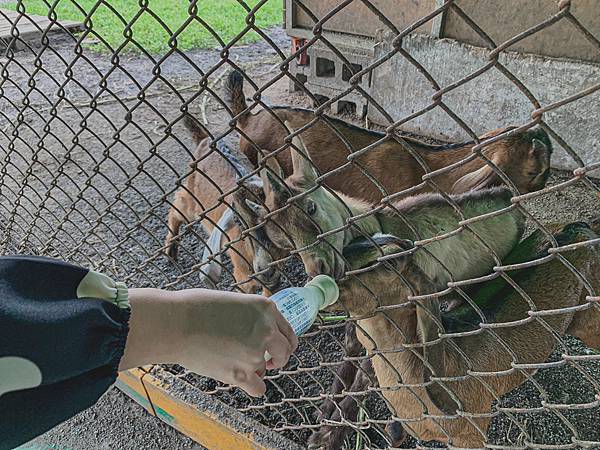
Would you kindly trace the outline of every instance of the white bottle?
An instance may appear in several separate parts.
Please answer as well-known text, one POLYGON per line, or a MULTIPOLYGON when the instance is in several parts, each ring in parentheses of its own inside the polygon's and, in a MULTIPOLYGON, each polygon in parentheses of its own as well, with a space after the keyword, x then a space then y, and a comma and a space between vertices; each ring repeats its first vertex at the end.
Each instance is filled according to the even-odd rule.
POLYGON ((287 288, 271 296, 270 299, 275 302, 276 306, 292 327, 296 335, 300 335, 307 331, 316 319, 318 311, 336 302, 339 296, 339 289, 334 279, 326 275, 318 275, 305 285, 305 287, 295 287, 287 288))

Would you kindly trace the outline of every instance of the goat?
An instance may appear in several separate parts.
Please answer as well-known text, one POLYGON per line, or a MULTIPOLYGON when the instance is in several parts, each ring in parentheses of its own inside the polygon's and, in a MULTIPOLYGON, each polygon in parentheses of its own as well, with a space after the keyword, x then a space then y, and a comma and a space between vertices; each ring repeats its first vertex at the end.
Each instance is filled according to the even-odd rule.
MULTIPOLYGON (((337 369, 330 390, 331 394, 339 394, 343 391, 350 392, 363 391, 373 384, 375 376, 370 359, 364 359, 358 364, 353 361, 343 361, 337 369)), ((350 395, 346 395, 338 402, 332 399, 325 399, 320 408, 320 418, 338 422, 342 420, 356 420, 358 412, 358 402, 350 395)), ((339 449, 342 445, 344 438, 348 431, 348 427, 326 425, 313 432, 309 439, 309 448, 339 449)), ((355 324, 348 321, 345 326, 345 355, 351 357, 358 357, 364 349, 357 338, 355 324)))
MULTIPOLYGON (((313 189, 317 175, 309 161, 294 148, 305 150, 301 139, 294 136, 292 152, 293 174, 282 182, 273 173, 282 174, 272 159, 269 163, 269 169, 262 172, 266 196, 265 207, 247 200, 258 216, 265 217, 270 210, 272 216, 265 225, 268 236, 278 247, 303 249, 301 257, 309 275, 328 273, 340 278, 344 268, 343 248, 359 236, 384 233, 424 240, 443 234, 449 235, 444 239, 428 241, 414 256, 427 275, 443 285, 449 281, 484 275, 494 263, 505 257, 521 238, 524 227, 524 218, 517 209, 511 207, 509 190, 502 188, 488 188, 452 197, 466 218, 507 209, 504 213, 471 224, 467 230, 458 225, 461 218, 455 209, 439 194, 426 194, 394 202, 385 208, 368 215, 373 206, 332 191, 322 186, 313 189), (315 245, 321 233, 328 234, 324 244, 315 245), (285 207, 287 200, 294 196, 293 206, 285 207), (342 231, 332 234, 327 232, 338 229, 342 231), (301 196, 308 188, 307 195, 301 196), (343 226, 351 222, 352 226, 343 226)), ((340 379, 352 389, 368 381, 364 375, 369 369, 368 362, 358 372, 349 362, 342 367, 340 379)), ((336 408, 331 402, 325 405, 323 415, 335 417, 341 411, 350 416, 355 413, 356 404, 352 398, 346 398, 336 408)), ((329 427, 310 438, 312 442, 328 442, 330 446, 341 440, 345 431, 337 427, 329 427)), ((391 429, 397 437, 402 435, 402 427, 396 426, 391 429)))
POLYGON ((250 172, 243 162, 243 155, 238 154, 221 141, 216 142, 216 150, 212 148, 212 141, 201 125, 188 114, 184 118, 184 124, 191 133, 196 145, 195 160, 189 164, 193 171, 177 192, 168 214, 168 231, 164 245, 164 253, 175 261, 178 251, 179 230, 182 224, 191 222, 204 214, 200 222, 205 231, 210 234, 203 255, 203 262, 213 258, 202 270, 202 278, 205 284, 212 286, 219 281, 221 270, 220 254, 225 241, 230 241, 227 252, 231 259, 233 267, 233 277, 244 292, 257 292, 263 287, 266 295, 280 284, 280 272, 272 267, 272 253, 279 254, 279 250, 275 248, 265 239, 258 239, 256 231, 240 241, 241 229, 235 220, 241 220, 247 228, 258 225, 253 212, 245 204, 244 199, 252 199, 259 201, 263 194, 262 183, 259 177, 252 177, 240 186, 239 190, 222 200, 222 193, 237 187, 239 175, 246 175, 250 172), (232 209, 228 206, 233 203, 237 205, 232 209))
POLYGON ((520 241, 524 228, 524 218, 518 209, 511 205, 511 193, 507 188, 494 187, 452 196, 453 200, 461 210, 461 214, 440 194, 429 193, 390 202, 387 206, 375 208, 367 203, 331 190, 324 186, 315 186, 318 175, 309 160, 302 155, 307 153, 301 138, 295 135, 291 151, 293 172, 291 176, 282 181, 270 171, 279 171, 274 159, 270 160, 269 170, 262 170, 263 186, 266 192, 265 207, 249 200, 245 202, 262 217, 270 216, 264 226, 270 240, 277 246, 284 249, 294 247, 300 250, 300 255, 309 276, 325 273, 340 279, 344 273, 343 248, 358 236, 370 236, 381 233, 425 241, 422 251, 417 251, 414 257, 424 269, 427 276, 439 278, 445 282, 484 275, 484 271, 500 260, 520 241), (460 224, 461 220, 496 212, 488 218, 465 225, 460 224), (456 249, 451 254, 446 250, 450 244, 456 249), (434 237, 445 234, 446 238, 440 240, 434 237), (288 200, 293 197, 293 205, 287 205, 288 200))
MULTIPOLYGON (((323 180, 332 189, 368 202, 379 202, 384 195, 373 179, 382 186, 388 195, 404 191, 420 184, 425 173, 424 167, 405 149, 408 145, 428 169, 434 171, 458 162, 472 155, 473 142, 443 145, 431 145, 412 138, 402 137, 403 145, 396 136, 365 129, 322 114, 315 123, 301 132, 307 146, 311 149, 310 157, 321 174, 342 168, 323 180), (371 146, 369 150, 361 154, 355 152, 371 146), (353 164, 348 164, 350 155, 353 159, 353 164)), ((255 167, 261 154, 275 151, 282 147, 288 135, 284 122, 288 122, 295 129, 300 129, 315 119, 314 111, 289 107, 271 107, 254 114, 249 112, 243 91, 243 78, 240 72, 234 71, 229 74, 223 98, 235 117, 235 123, 241 135, 240 148, 255 167)), ((506 174, 521 194, 542 189, 548 178, 552 148, 550 140, 546 132, 540 128, 514 133, 483 147, 481 152, 506 174)), ((447 193, 461 193, 473 189, 504 184, 493 169, 480 158, 475 158, 433 179, 439 188, 447 193)), ((275 154, 284 174, 289 175, 292 170, 292 158, 288 150, 275 154)), ((492 131, 481 136, 480 141, 491 138, 515 128, 509 127, 492 131)), ((420 193, 432 190, 430 184, 423 184, 420 193)))
MULTIPOLYGON (((273 225, 267 224, 267 233, 278 246, 294 245, 297 249, 305 249, 301 254, 308 273, 314 274, 325 271, 340 276, 336 264, 341 248, 361 234, 370 235, 381 232, 414 238, 413 230, 409 229, 408 222, 418 233, 420 239, 427 239, 443 233, 450 235, 459 227, 457 214, 440 195, 426 194, 394 203, 368 217, 367 212, 373 208, 368 205, 321 187, 314 188, 317 175, 307 159, 294 149, 292 153, 293 174, 282 182, 268 171, 263 174, 264 186, 269 187, 266 197, 266 206, 262 212, 271 211, 273 225), (325 245, 314 245, 320 233, 327 235, 325 245), (284 207, 290 197, 294 197, 293 207, 284 207), (340 229, 339 233, 327 233, 340 229), (344 227, 349 221, 353 225, 344 227), (291 243, 286 241, 289 236, 291 243)), ((431 241, 424 246, 428 250, 427 254, 417 252, 414 256, 429 276, 444 284, 452 278, 458 279, 483 275, 493 266, 489 252, 481 248, 482 252, 473 251, 477 246, 469 234, 459 246, 457 242, 431 241), (431 259, 442 263, 451 270, 441 272, 437 264, 431 264, 431 259)), ((503 258, 520 239, 522 232, 522 218, 518 211, 503 214, 505 221, 500 221, 483 232, 473 230, 503 258)), ((506 190, 494 188, 452 197, 467 217, 510 207, 510 193, 506 190)), ((300 138, 294 138, 293 147, 306 151, 300 138)), ((276 173, 280 170, 271 161, 270 168, 276 173)), ((260 212, 262 207, 254 204, 255 210, 260 212)), ((334 439, 330 431, 326 439, 334 439)), ((458 238, 462 233, 451 238, 458 238)))
MULTIPOLYGON (((483 447, 491 415, 492 402, 522 383, 526 373, 534 372, 526 365, 544 363, 555 345, 554 332, 560 335, 571 332, 574 324, 572 307, 586 302, 583 285, 570 269, 556 257, 544 264, 509 272, 529 298, 525 298, 500 278, 469 288, 470 295, 485 315, 483 319, 468 303, 442 316, 438 298, 425 296, 444 287, 428 276, 410 251, 413 243, 403 239, 381 242, 376 238, 347 246, 344 253, 352 269, 363 269, 360 274, 340 283, 340 301, 351 316, 358 318, 358 338, 372 357, 373 368, 383 396, 408 433, 421 440, 434 440, 460 447, 483 447), (383 264, 377 263, 373 270, 362 272, 382 255, 399 255, 383 264), (459 337, 452 337, 452 332, 472 331, 459 337)), ((585 277, 593 280, 593 289, 600 289, 598 270, 600 265, 598 245, 578 247, 562 255, 585 277)), ((517 247, 505 260, 514 263, 531 261, 548 256, 549 242, 541 232, 536 232, 517 247)), ((575 223, 566 226, 554 236, 560 246, 599 238, 586 224, 575 223)), ((448 252, 453 251, 453 245, 449 243, 448 252)))
MULTIPOLYGON (((583 291, 579 303, 591 307, 576 311, 565 333, 578 337, 586 346, 600 350, 600 308, 592 302, 586 300, 587 291, 583 291)), ((338 377, 343 377, 346 391, 363 391, 373 384, 364 374, 374 370, 370 366, 370 360, 363 360, 361 364, 362 373, 358 372, 353 362, 344 362, 338 372, 338 377)), ((310 436, 309 442, 313 448, 340 449, 344 438, 348 431, 348 427, 324 425, 310 436)), ((501 287, 507 287, 500 278, 483 286, 494 295, 487 294, 488 305, 482 305, 480 293, 484 291, 483 287, 476 289, 467 288, 466 292, 470 298, 479 297, 478 305, 487 313, 493 313, 495 307, 504 305, 501 287), (497 287, 491 286, 494 282, 497 287)), ((340 416, 349 421, 356 420, 356 401, 349 395, 340 400, 337 408, 324 402, 321 417, 340 421, 340 416)), ((356 267, 358 258, 365 264, 370 260, 374 263, 382 252, 363 238, 361 242, 354 241, 344 251, 356 267)), ((582 227, 586 237, 593 239, 594 235, 584 229, 589 227, 596 236, 600 235, 600 217, 588 224, 580 223, 568 225, 558 224, 545 225, 546 229, 559 235, 565 241, 573 240, 569 233, 573 234, 573 230, 582 227)), ((510 253, 503 264, 513 264, 523 259, 524 254, 531 257, 540 246, 541 231, 538 231, 510 253)), ((473 314, 473 310, 464 306, 442 316, 442 321, 454 321, 454 327, 470 324, 474 329, 481 318, 473 314)), ((359 354, 362 347, 358 339, 353 322, 347 322, 346 327, 346 341, 347 353, 353 356, 359 354)), ((597 295, 600 290, 600 258, 591 258, 588 273, 588 280, 597 295)), ((400 423, 394 422, 386 427, 394 447, 400 447, 406 436, 406 432, 400 423)), ((394 243, 394 239, 375 236, 373 242, 380 244, 384 247, 394 243)), ((508 273, 514 281, 529 275, 528 270, 522 270, 516 273, 508 273)), ((338 382, 331 386, 331 394, 339 394, 344 387, 338 382)), ((430 352, 429 359, 436 363, 436 352, 430 352)), ((430 340, 435 339, 435 335, 429 330, 430 340)), ((552 292, 550 285, 547 292, 552 292)))

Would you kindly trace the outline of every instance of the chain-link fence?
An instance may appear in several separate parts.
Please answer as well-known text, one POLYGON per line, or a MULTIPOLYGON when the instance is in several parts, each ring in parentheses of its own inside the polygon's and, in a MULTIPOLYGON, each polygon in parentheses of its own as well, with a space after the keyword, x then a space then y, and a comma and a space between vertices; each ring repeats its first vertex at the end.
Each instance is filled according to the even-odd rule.
POLYGON ((285 369, 267 373, 267 396, 256 400, 233 388, 174 367, 160 367, 302 445, 329 448, 401 448, 418 446, 512 448, 578 448, 600 446, 600 331, 599 188, 592 175, 600 166, 597 133, 600 47, 597 11, 592 2, 548 1, 531 2, 461 1, 393 2, 366 0, 282 2, 286 33, 281 27, 261 28, 256 23, 270 1, 228 2, 241 10, 246 21, 227 38, 202 14, 204 2, 175 3, 188 17, 176 28, 166 25, 151 2, 140 0, 131 15, 109 2, 60 1, 44 2, 46 22, 39 26, 26 1, 16 2, 15 13, 0 12, 9 29, 0 82, 0 211, 2 253, 40 253, 91 266, 131 285, 179 288, 202 286, 268 292, 305 282, 307 274, 327 273, 340 279, 341 297, 335 308, 321 315, 285 369), (143 16, 170 37, 160 55, 147 52, 137 39, 136 24, 143 16), (117 17, 123 32, 117 46, 96 29, 99 9, 117 17), (184 34, 192 28, 207 30, 214 42, 210 50, 180 50, 184 34), (61 33, 60 8, 65 3, 78 11, 83 31, 75 35, 61 33), (426 136, 464 141, 451 145, 426 136), (23 24, 35 31, 24 35, 23 24))

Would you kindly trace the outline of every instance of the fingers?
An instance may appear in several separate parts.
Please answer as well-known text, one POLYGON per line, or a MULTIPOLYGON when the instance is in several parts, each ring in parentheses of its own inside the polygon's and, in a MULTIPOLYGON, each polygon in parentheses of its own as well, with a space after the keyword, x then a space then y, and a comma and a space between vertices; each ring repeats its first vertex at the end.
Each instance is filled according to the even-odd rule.
POLYGON ((286 337, 278 330, 275 330, 266 343, 266 351, 270 354, 271 358, 267 363, 267 368, 270 369, 283 367, 287 362, 293 351, 290 343, 286 337))
POLYGON ((266 364, 265 367, 261 369, 260 369, 255 372, 259 378, 264 379, 264 378, 266 374, 266 364))
POLYGON ((279 330, 286 338, 289 343, 292 353, 297 349, 298 343, 298 339, 293 329, 289 323, 277 309, 275 305, 274 308, 276 311, 275 318, 277 326, 279 330))
POLYGON ((263 363, 263 367, 256 369, 256 371, 245 371, 240 369, 236 370, 234 374, 235 384, 253 397, 260 397, 264 395, 266 391, 266 385, 259 374, 264 374, 266 370, 263 363))

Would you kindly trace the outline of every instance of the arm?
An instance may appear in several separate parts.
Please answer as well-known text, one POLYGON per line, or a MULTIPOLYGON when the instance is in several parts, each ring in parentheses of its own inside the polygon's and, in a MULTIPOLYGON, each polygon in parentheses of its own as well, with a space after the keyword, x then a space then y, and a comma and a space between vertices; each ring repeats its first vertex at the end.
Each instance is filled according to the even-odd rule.
POLYGON ((255 397, 263 395, 266 389, 262 376, 267 368, 283 367, 297 346, 297 339, 288 323, 270 300, 260 296, 202 289, 193 289, 178 291, 166 291, 155 289, 130 289, 129 296, 131 307, 130 331, 119 370, 152 363, 177 363, 195 372, 221 381, 239 386, 255 397), (270 352, 273 358, 265 364, 264 351, 270 352))
POLYGON ((170 292, 153 289, 129 289, 104 275, 48 258, 28 257, 0 257, 0 412, 0 449, 13 448, 35 437, 94 404, 116 379, 117 371, 150 363, 178 363, 196 372, 228 383, 237 384, 252 395, 262 395, 266 389, 262 377, 267 368, 283 366, 298 343, 289 325, 269 300, 264 297, 199 289, 170 292), (263 357, 267 349, 274 359, 266 364, 263 357))
POLYGON ((115 381, 119 361, 123 353, 128 330, 127 287, 101 274, 53 259, 27 256, 12 257, 0 257, 0 450, 14 448, 44 432, 93 404, 115 381))

